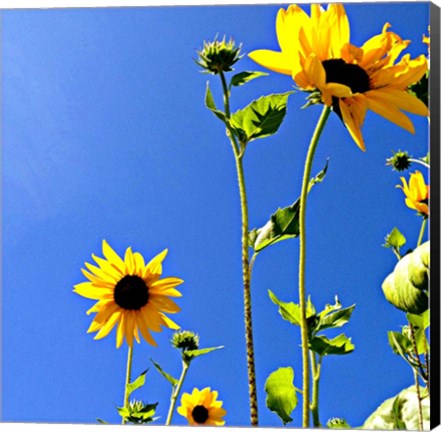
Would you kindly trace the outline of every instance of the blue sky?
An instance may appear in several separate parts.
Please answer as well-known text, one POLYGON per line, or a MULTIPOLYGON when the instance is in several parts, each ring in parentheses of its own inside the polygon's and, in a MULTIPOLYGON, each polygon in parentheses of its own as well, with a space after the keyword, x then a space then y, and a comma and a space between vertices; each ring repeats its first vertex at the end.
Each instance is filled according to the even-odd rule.
MULTIPOLYGON (((202 347, 222 345, 226 348, 193 361, 183 391, 209 386, 219 391, 231 426, 246 426, 249 421, 243 324, 240 249, 240 210, 233 155, 221 124, 203 105, 206 80, 221 104, 219 78, 201 74, 193 59, 204 40, 211 40, 217 34, 231 36, 248 52, 261 48, 277 49, 275 27, 278 5, 28 10, 2 11, 3 162, 2 401, 1 421, 93 423, 97 416, 115 424, 120 421, 114 407, 122 404, 127 345, 116 351, 114 333, 99 342, 86 332, 92 318, 84 313, 94 303, 71 292, 74 284, 84 281, 80 269, 93 253, 101 255, 101 241, 105 238, 121 255, 129 245, 149 259, 169 247, 163 275, 184 278, 181 312, 174 317, 181 327, 199 332, 202 347)), ((380 284, 396 263, 395 255, 381 246, 387 233, 396 225, 407 236, 409 247, 416 245, 421 219, 405 206, 402 192, 395 188, 400 176, 384 165, 392 150, 405 149, 417 157, 425 155, 428 147, 427 119, 411 116, 417 132, 414 136, 370 112, 363 127, 367 153, 359 151, 336 115, 331 115, 316 154, 313 172, 318 172, 330 157, 329 172, 324 182, 312 191, 308 204, 308 243, 307 288, 318 309, 338 296, 345 307, 357 303, 351 322, 343 329, 357 347, 352 354, 324 359, 321 387, 321 422, 338 415, 358 427, 381 402, 413 383, 411 370, 387 345, 387 330, 399 330, 406 317, 385 301, 380 284)), ((252 281, 258 394, 261 426, 280 426, 280 420, 265 407, 264 383, 269 373, 282 366, 294 366, 297 387, 301 386, 300 338, 298 329, 281 320, 266 291, 270 289, 284 301, 297 301, 298 240, 292 239, 261 252, 255 264, 252 281)), ((244 161, 249 201, 250 227, 262 226, 278 207, 288 205, 298 198, 307 145, 322 108, 301 109, 306 95, 298 93, 290 97, 287 116, 277 135, 250 143, 244 161)), ((393 31, 412 42, 407 52, 414 56, 427 52, 421 38, 429 23, 429 3, 347 4, 352 43, 359 45, 382 30, 384 22, 391 22, 393 31)), ((169 384, 150 366, 150 356, 176 377, 180 371, 179 355, 169 347, 170 330, 155 336, 160 348, 135 345, 133 375, 150 367, 146 386, 133 396, 152 402, 159 401, 158 414, 164 423, 170 395, 169 384)), ((272 73, 232 92, 232 110, 238 109, 262 95, 292 89, 291 78, 272 73)), ((263 70, 246 57, 237 64, 236 70, 263 70)), ((301 426, 300 407, 296 408, 292 426, 301 426)), ((177 413, 174 424, 187 424, 177 413)))

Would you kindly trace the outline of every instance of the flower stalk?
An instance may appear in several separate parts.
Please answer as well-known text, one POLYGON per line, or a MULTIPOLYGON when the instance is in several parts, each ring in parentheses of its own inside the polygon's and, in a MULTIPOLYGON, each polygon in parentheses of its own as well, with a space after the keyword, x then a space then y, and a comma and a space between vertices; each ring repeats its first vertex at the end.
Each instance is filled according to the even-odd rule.
POLYGON ((257 393, 255 370, 254 347, 252 317, 251 290, 251 271, 249 257, 249 232, 248 209, 245 179, 242 161, 245 147, 244 145, 239 146, 228 122, 230 118, 229 92, 224 74, 221 70, 219 73, 222 83, 225 113, 227 120, 226 125, 235 159, 241 207, 242 227, 242 266, 243 280, 244 312, 245 330, 247 361, 250 411, 251 426, 258 426, 258 416, 257 393))
POLYGON ((318 142, 331 110, 330 106, 324 105, 321 115, 311 140, 305 162, 300 201, 300 213, 299 217, 300 237, 299 278, 299 300, 301 312, 301 323, 300 321, 303 370, 303 399, 302 422, 304 428, 308 428, 310 419, 310 387, 309 364, 308 331, 308 325, 306 315, 306 301, 305 278, 306 256, 306 209, 309 179, 311 175, 311 170, 314 157, 318 142))
POLYGON ((317 361, 315 353, 311 351, 311 368, 313 384, 312 393, 311 414, 312 412, 313 423, 314 427, 320 428, 321 426, 319 416, 319 386, 321 370, 322 357, 320 356, 318 363, 317 361))
POLYGON ((178 398, 184 381, 188 370, 189 368, 190 362, 188 361, 183 360, 182 363, 182 369, 180 377, 178 382, 176 386, 173 388, 170 403, 170 405, 165 425, 168 426, 172 423, 171 422, 175 408, 176 404, 178 398))
MULTIPOLYGON (((131 380, 131 371, 133 355, 133 347, 129 346, 128 349, 127 364, 126 371, 125 386, 124 401, 124 405, 123 403, 124 408, 128 409, 129 405, 129 396, 130 394, 128 388, 129 385, 131 380)), ((122 419, 123 426, 126 422, 126 418, 124 416, 122 419)))
POLYGON ((422 223, 418 240, 417 245, 417 247, 421 245, 424 235, 425 230, 427 223, 427 217, 423 217, 423 219, 422 223))

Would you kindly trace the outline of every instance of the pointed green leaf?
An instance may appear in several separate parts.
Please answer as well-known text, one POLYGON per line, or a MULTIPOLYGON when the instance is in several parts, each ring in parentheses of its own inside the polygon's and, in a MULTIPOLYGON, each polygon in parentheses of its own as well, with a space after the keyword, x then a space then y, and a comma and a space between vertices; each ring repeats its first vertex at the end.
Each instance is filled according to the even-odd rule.
POLYGON ((137 379, 131 383, 130 382, 127 386, 127 391, 129 395, 135 391, 137 389, 143 386, 145 383, 146 374, 148 370, 145 370, 145 371, 141 373, 137 379))
POLYGON ((321 356, 330 355, 340 355, 347 354, 353 351, 355 347, 352 343, 350 338, 343 334, 341 334, 332 339, 329 339, 325 336, 316 336, 309 341, 309 348, 321 356))
MULTIPOLYGON (((270 290, 268 290, 269 296, 273 303, 279 306, 279 312, 283 319, 295 325, 300 326, 301 314, 300 307, 298 304, 291 302, 287 303, 283 302, 277 298, 275 294, 270 290)), ((306 314, 307 320, 315 315, 315 309, 308 297, 307 309, 306 314)))
POLYGON ((407 318, 410 324, 412 324, 415 328, 426 329, 430 326, 430 309, 427 309, 426 311, 418 315, 409 313, 407 314, 407 318))
POLYGON ((215 350, 221 349, 225 346, 220 346, 216 347, 213 347, 201 349, 184 351, 184 355, 185 355, 187 359, 192 359, 199 356, 204 355, 211 352, 215 350))
POLYGON ((151 358, 150 359, 150 360, 161 374, 172 386, 176 386, 177 385, 179 381, 171 375, 166 372, 162 369, 160 365, 151 358))
POLYGON ((398 228, 394 227, 392 231, 388 234, 386 235, 385 240, 385 244, 382 246, 389 248, 394 248, 398 250, 403 246, 404 246, 406 242, 406 238, 404 236, 398 229, 398 228))
POLYGON ((321 317, 316 331, 322 330, 328 328, 336 328, 341 327, 348 322, 350 318, 355 307, 355 304, 351 306, 343 309, 338 310, 330 311, 325 316, 321 317))
POLYGON ((267 407, 278 415, 282 420, 285 425, 293 420, 290 415, 297 405, 297 397, 295 388, 293 383, 294 379, 294 370, 290 367, 284 367, 286 368, 281 368, 270 374, 265 383, 265 391, 267 395, 266 402, 267 407))
POLYGON ((232 128, 236 131, 237 135, 241 137, 241 141, 247 143, 256 139, 272 135, 277 132, 286 114, 288 97, 294 92, 288 92, 281 94, 274 94, 262 97, 251 102, 248 106, 233 113, 230 120, 232 128))
POLYGON ((407 354, 412 351, 412 344, 408 337, 398 332, 392 331, 388 331, 388 337, 389 343, 394 353, 399 355, 403 357, 407 354))
POLYGON ((422 329, 418 329, 416 330, 415 331, 415 338, 416 348, 418 352, 418 355, 425 354, 429 353, 429 344, 424 330, 422 329))
POLYGON ((233 76, 230 83, 230 88, 233 86, 240 86, 256 78, 264 76, 268 76, 269 74, 267 73, 255 71, 244 71, 233 76))
POLYGON ((101 423, 102 424, 109 424, 108 422, 102 419, 98 418, 96 418, 97 422, 101 423))
MULTIPOLYGON (((253 229, 250 233, 250 245, 256 253, 259 252, 265 248, 280 241, 299 236, 300 232, 299 226, 300 204, 300 197, 290 206, 284 208, 280 208, 271 216, 269 221, 262 227, 257 229, 253 229)), ((325 167, 314 177, 310 180, 309 184, 308 191, 317 183, 323 181, 328 168, 328 162, 327 160, 325 167)))
POLYGON ((211 90, 209 86, 209 82, 207 81, 205 97, 205 104, 208 109, 221 120, 225 123, 226 123, 226 118, 225 114, 221 111, 217 109, 211 90))

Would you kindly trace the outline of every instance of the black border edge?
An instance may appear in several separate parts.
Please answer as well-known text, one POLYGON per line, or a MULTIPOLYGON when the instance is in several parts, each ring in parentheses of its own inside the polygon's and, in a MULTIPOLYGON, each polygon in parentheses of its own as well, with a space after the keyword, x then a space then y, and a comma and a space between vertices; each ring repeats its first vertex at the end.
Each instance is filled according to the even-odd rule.
POLYGON ((430 253, 432 263, 430 273, 430 305, 431 315, 430 338, 431 347, 430 368, 430 391, 431 399, 430 428, 433 429, 440 424, 440 326, 441 322, 440 287, 440 7, 430 2, 430 74, 429 78, 430 100, 429 104, 431 121, 430 126, 430 183, 431 187, 430 196, 430 211, 431 215, 430 232, 430 240, 431 244, 430 253))

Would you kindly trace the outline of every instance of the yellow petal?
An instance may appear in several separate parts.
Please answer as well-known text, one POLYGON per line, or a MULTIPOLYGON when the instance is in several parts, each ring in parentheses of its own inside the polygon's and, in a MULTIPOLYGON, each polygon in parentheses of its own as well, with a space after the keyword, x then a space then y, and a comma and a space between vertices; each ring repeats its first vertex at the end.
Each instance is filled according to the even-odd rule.
POLYGON ((316 56, 312 55, 306 59, 304 70, 312 86, 320 89, 324 87, 326 83, 326 72, 321 62, 316 56))
POLYGON ((95 287, 89 282, 84 282, 74 286, 74 292, 86 298, 97 300, 109 298, 113 295, 113 291, 106 288, 99 288, 95 287))
POLYGON ((249 57, 254 61, 260 65, 266 68, 279 73, 289 75, 291 76, 294 64, 293 59, 281 52, 277 52, 269 50, 256 50, 249 53, 249 57))
POLYGON ((133 275, 135 271, 135 260, 130 246, 126 250, 125 254, 124 259, 126 270, 125 274, 133 275))
POLYGON ((107 321, 107 322, 103 324, 100 331, 98 332, 94 338, 95 340, 101 339, 108 335, 110 332, 114 327, 120 318, 122 316, 120 311, 115 311, 110 317, 107 321))
POLYGON ((107 260, 113 264, 122 272, 124 271, 125 267, 123 260, 120 257, 110 246, 106 241, 107 240, 103 240, 102 244, 102 248, 103 254, 107 260))
POLYGON ((122 344, 124 340, 125 323, 126 319, 126 314, 123 312, 120 313, 120 318, 118 323, 116 339, 116 344, 117 348, 121 347, 122 344))
POLYGON ((180 329, 180 326, 177 324, 175 322, 165 315, 161 313, 159 313, 160 318, 162 322, 160 323, 162 324, 166 327, 176 330, 180 329))
POLYGON ((170 299, 164 296, 152 295, 149 300, 149 302, 159 310, 160 310, 167 313, 176 313, 180 311, 181 309, 177 304, 170 299))
POLYGON ((382 89, 373 90, 372 93, 374 92, 379 95, 383 101, 387 102, 394 105, 399 109, 415 114, 423 116, 428 116, 428 109, 426 105, 420 100, 416 97, 404 91, 392 88, 386 88, 382 89))
POLYGON ((340 99, 339 104, 340 110, 342 114, 343 120, 351 136, 355 142, 362 151, 365 151, 365 147, 360 125, 357 125, 354 120, 350 111, 350 109, 342 99, 340 99))
POLYGON ((375 91, 370 91, 365 93, 366 101, 367 99, 368 108, 378 114, 395 124, 403 128, 411 133, 414 133, 414 128, 412 123, 408 117, 392 105, 382 98, 381 94, 375 91))
POLYGON ((143 278, 146 280, 147 284, 157 280, 161 276, 162 272, 162 263, 168 253, 168 249, 166 249, 157 255, 145 266, 143 274, 143 278))

